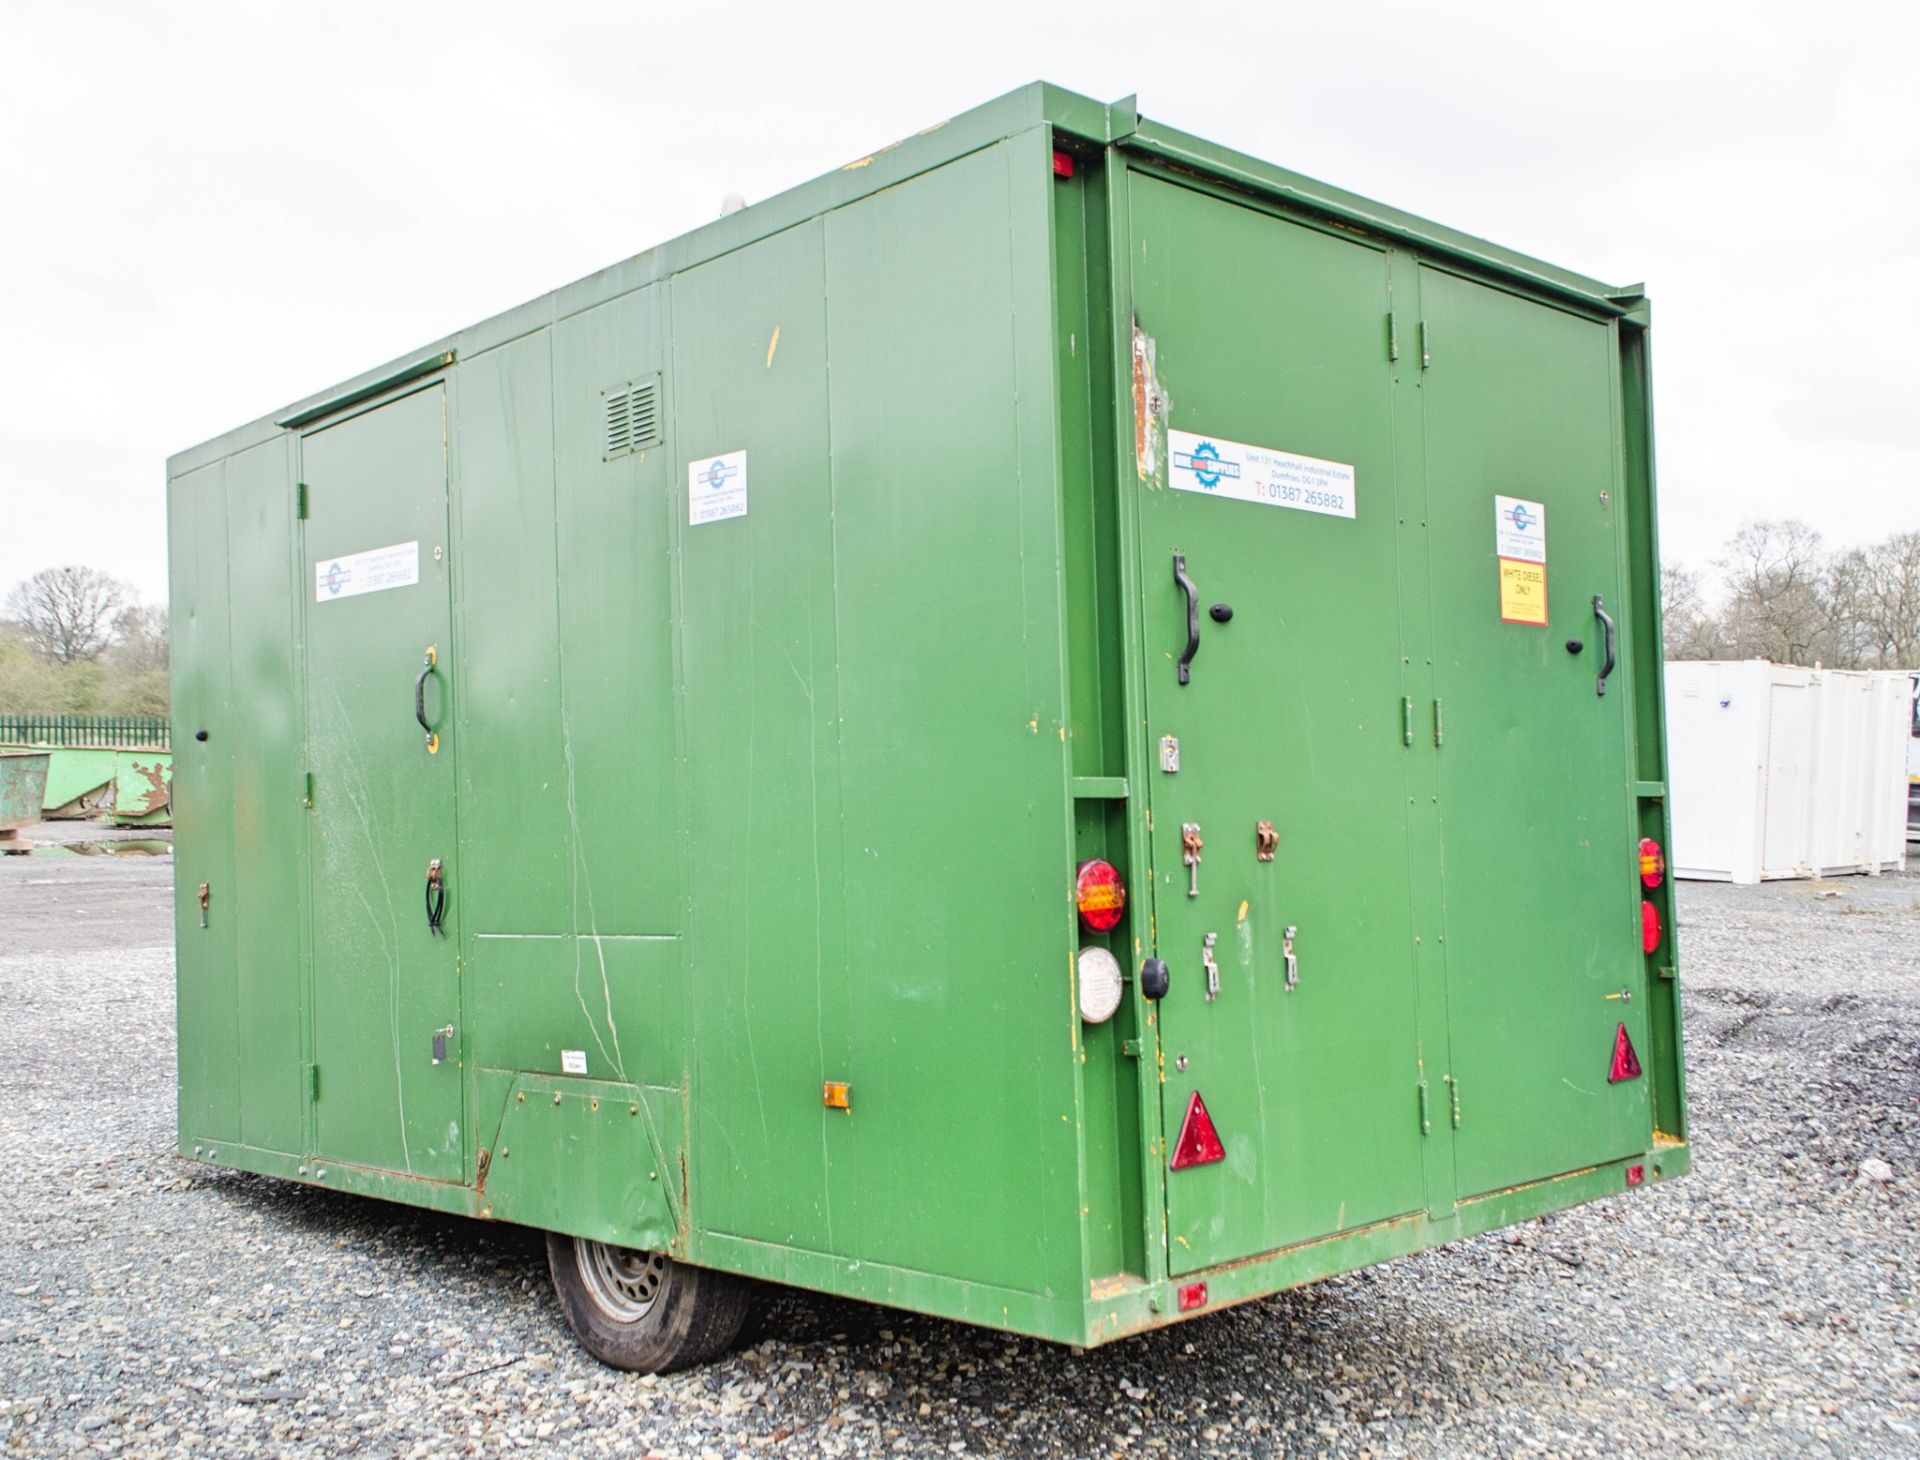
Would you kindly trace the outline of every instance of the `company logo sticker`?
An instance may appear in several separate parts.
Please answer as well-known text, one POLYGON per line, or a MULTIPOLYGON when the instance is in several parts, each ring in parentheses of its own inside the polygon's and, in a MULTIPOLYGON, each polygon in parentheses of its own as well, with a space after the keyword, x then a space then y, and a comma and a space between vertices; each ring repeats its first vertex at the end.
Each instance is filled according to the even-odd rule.
POLYGON ((1167 434, 1169 450, 1168 482, 1172 488, 1240 501, 1351 519, 1356 516, 1356 483, 1353 465, 1170 429, 1167 434))
POLYGON ((747 452, 742 450, 688 462, 689 525, 698 525, 746 515, 748 510, 747 493, 747 452))

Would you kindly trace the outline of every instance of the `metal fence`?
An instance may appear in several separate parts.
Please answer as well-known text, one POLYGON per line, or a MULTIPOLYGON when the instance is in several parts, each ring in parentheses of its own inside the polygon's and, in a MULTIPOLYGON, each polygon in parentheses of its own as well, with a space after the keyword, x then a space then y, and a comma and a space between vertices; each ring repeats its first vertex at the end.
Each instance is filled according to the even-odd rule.
POLYGON ((0 715, 0 744, 21 744, 76 748, 114 748, 164 750, 170 749, 169 722, 160 716, 50 715, 0 715))

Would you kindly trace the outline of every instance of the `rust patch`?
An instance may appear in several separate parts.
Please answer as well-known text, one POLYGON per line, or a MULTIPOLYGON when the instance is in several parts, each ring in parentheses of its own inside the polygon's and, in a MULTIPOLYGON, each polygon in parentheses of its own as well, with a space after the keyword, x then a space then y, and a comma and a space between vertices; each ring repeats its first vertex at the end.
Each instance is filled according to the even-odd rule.
POLYGON ((487 1148, 483 1148, 478 1152, 475 1191, 476 1197, 484 1196, 486 1182, 490 1167, 491 1153, 487 1148))
MULTIPOLYGON (((137 761, 130 763, 133 771, 148 782, 148 788, 139 794, 139 806, 135 814, 143 815, 151 813, 170 805, 170 788, 167 777, 165 763, 159 761, 146 766, 137 761)), ((122 807, 122 814, 126 814, 126 809, 122 807)))
POLYGON ((1169 403, 1156 374, 1156 342, 1139 327, 1136 319, 1132 332, 1133 399, 1135 422, 1136 471, 1141 481, 1152 482, 1157 474, 1159 447, 1169 403))

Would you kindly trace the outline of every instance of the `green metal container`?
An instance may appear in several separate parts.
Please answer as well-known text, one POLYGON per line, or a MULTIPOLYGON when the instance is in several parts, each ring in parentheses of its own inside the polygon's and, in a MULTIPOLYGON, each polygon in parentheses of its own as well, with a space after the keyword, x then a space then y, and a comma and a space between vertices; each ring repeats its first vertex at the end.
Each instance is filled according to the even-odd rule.
POLYGON ((726 1315, 661 1360, 594 1335, 647 1311, 662 1271, 769 1279, 1087 1345, 1685 1172, 1687 1149, 1670 893, 1639 843, 1666 840, 1646 301, 1056 88, 1034 85, 190 451, 170 462, 182 1152, 229 1166, 553 1231, 563 1299, 596 1353, 656 1368, 711 1352, 726 1315), (1091 932, 1076 911, 1077 869, 1110 862, 1129 896, 1115 927, 1091 932))
POLYGON ((0 749, 0 840, 15 838, 19 829, 40 821, 50 759, 48 751, 0 749))

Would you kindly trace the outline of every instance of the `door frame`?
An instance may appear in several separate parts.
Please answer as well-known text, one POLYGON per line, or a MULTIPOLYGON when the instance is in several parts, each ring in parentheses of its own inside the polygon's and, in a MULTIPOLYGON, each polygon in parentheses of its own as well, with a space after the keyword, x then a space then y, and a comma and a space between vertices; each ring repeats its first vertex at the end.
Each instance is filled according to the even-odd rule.
MULTIPOLYGON (((447 504, 447 642, 439 658, 456 678, 460 672, 461 554, 457 551, 454 494, 458 476, 457 383, 454 352, 449 351, 375 385, 370 392, 350 392, 320 415, 297 414, 283 424, 292 446, 288 454, 296 505, 289 549, 296 606, 292 652, 302 783, 290 789, 310 814, 314 804, 310 644, 312 603, 306 451, 308 438, 428 390, 442 390, 447 504)), ((295 851, 299 889, 297 925, 301 1017, 303 1152, 310 1160, 332 1159, 319 1151, 317 1004, 318 991, 314 939, 318 919, 313 880, 313 823, 309 821, 295 851)), ((456 1033, 447 1057, 459 1060, 462 1181, 472 1184, 480 1141, 473 1127, 475 1073, 470 1055, 469 1013, 460 876, 448 880, 447 917, 452 924, 456 995, 456 1033)), ((458 696, 451 698, 444 748, 457 789, 460 745, 458 696)), ((446 1183, 432 1177, 382 1170, 379 1181, 440 1187, 446 1183)), ((450 807, 454 844, 458 845, 459 807, 456 793, 450 807)))

